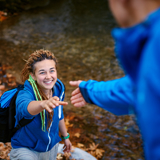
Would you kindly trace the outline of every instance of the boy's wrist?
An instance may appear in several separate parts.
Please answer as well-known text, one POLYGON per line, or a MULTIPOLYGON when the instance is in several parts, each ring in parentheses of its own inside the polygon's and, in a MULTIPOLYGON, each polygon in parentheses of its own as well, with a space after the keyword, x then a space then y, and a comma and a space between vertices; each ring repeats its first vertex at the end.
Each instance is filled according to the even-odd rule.
POLYGON ((44 109, 44 105, 43 107, 44 103, 44 101, 40 101, 40 104, 39 104, 42 109, 44 109))
POLYGON ((62 140, 63 138, 64 140, 69 138, 70 136, 68 132, 67 135, 68 136, 61 136, 62 140))

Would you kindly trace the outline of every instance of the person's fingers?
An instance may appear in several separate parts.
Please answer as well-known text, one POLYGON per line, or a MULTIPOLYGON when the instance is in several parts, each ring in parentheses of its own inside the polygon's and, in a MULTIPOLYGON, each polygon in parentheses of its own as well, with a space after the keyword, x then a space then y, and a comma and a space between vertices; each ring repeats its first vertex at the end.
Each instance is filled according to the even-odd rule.
POLYGON ((52 100, 52 103, 57 106, 61 105, 65 104, 63 105, 67 104, 67 102, 61 101, 52 100))
POLYGON ((55 96, 49 99, 49 101, 50 101, 56 106, 63 105, 67 105, 68 103, 69 102, 60 101, 59 97, 55 96))
POLYGON ((67 146, 65 144, 63 147, 63 152, 66 152, 67 150, 67 146))
POLYGON ((66 146, 66 151, 69 152, 71 151, 71 144, 69 142, 66 146))
POLYGON ((54 103, 50 101, 46 101, 43 105, 42 107, 46 110, 50 112, 54 109, 53 108, 57 107, 56 106, 55 103, 54 103))
POLYGON ((52 108, 55 108, 56 106, 63 105, 68 105, 68 102, 62 101, 56 101, 52 99, 50 99, 47 104, 52 108))
POLYGON ((68 102, 60 101, 58 101, 59 105, 68 105, 68 102))
POLYGON ((59 105, 58 101, 57 101, 53 99, 49 100, 51 101, 52 105, 58 106, 59 105))
POLYGON ((67 152, 70 152, 70 145, 68 145, 67 150, 67 152))
POLYGON ((81 93, 76 93, 78 94, 73 95, 70 100, 73 101, 71 100, 77 99, 83 96, 82 95, 81 93))
POLYGON ((47 112, 52 112, 54 110, 47 105, 45 107, 45 110, 49 111, 47 112))
POLYGON ((51 112, 54 110, 52 109, 56 107, 55 103, 54 103, 51 101, 47 101, 49 100, 45 101, 42 103, 41 102, 41 107, 46 110, 46 111, 51 112))
POLYGON ((68 143, 66 146, 66 150, 68 153, 68 143))
POLYGON ((84 101, 80 102, 78 102, 74 104, 72 104, 76 107, 82 107, 86 105, 87 103, 84 101))
POLYGON ((78 88, 77 88, 70 94, 73 96, 79 93, 80 93, 80 89, 78 88))
POLYGON ((71 86, 78 87, 79 85, 82 81, 80 80, 76 81, 70 81, 69 83, 71 86))
POLYGON ((55 96, 53 97, 51 98, 57 101, 59 101, 59 97, 55 96))
POLYGON ((82 98, 84 97, 81 97, 71 100, 71 103, 74 104, 79 102, 86 101, 82 98))
POLYGON ((63 149, 67 148, 66 147, 66 145, 64 143, 63 149))
POLYGON ((51 108, 55 108, 55 106, 52 102, 48 102, 48 106, 51 108))
POLYGON ((70 152, 72 148, 72 144, 70 142, 69 148, 69 152, 70 152))

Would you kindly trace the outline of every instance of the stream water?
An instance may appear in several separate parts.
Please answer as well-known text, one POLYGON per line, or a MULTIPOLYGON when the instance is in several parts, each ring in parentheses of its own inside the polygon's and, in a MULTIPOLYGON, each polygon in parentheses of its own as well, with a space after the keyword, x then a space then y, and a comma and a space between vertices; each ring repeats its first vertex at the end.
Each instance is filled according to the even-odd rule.
POLYGON ((31 9, 17 14, 0 23, 0 62, 6 64, 10 65, 14 68, 10 72, 16 76, 17 81, 20 81, 19 74, 24 64, 24 60, 34 51, 42 48, 51 50, 55 55, 59 61, 58 72, 58 78, 62 80, 66 87, 66 100, 70 104, 63 109, 66 116, 70 115, 75 117, 70 123, 74 123, 75 126, 82 129, 85 136, 90 138, 81 138, 78 143, 86 143, 93 142, 100 145, 98 147, 106 151, 101 159, 105 160, 109 159, 120 160, 126 159, 141 160, 143 159, 143 155, 141 138, 134 116, 122 116, 118 117, 94 105, 88 105, 82 108, 76 108, 71 105, 69 101, 70 95, 74 88, 69 85, 68 81, 81 79, 83 80, 94 79, 98 81, 106 81, 112 79, 119 78, 124 75, 119 66, 113 51, 114 45, 111 35, 111 29, 116 26, 116 24, 111 14, 106 0, 75 0, 53 0, 49 5, 42 7, 31 9))

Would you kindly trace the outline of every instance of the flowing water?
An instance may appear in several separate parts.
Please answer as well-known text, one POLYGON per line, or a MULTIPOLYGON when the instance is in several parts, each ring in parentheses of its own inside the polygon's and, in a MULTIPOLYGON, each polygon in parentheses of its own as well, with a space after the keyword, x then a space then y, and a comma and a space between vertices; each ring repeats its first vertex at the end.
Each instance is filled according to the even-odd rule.
MULTIPOLYGON (((31 9, 17 14, 0 23, 0 63, 10 65, 14 68, 10 72, 15 75, 18 81, 20 81, 19 74, 25 62, 24 60, 34 51, 40 49, 48 49, 52 51, 59 61, 58 72, 58 78, 62 80, 66 87, 66 98, 65 100, 69 102, 70 95, 74 88, 69 85, 68 81, 81 79, 83 80, 94 79, 98 81, 105 81, 121 77, 124 75, 119 66, 113 51, 114 45, 111 35, 111 29, 116 26, 116 24, 111 14, 106 0, 86 0, 63 0, 59 1, 52 1, 49 5, 42 7, 31 9)), ((134 116, 124 116, 118 117, 94 105, 88 105, 82 108, 75 108, 69 103, 69 105, 63 109, 66 116, 70 115, 75 117, 70 123, 74 123, 79 128, 83 129, 83 134, 88 138, 74 141, 81 143, 85 143, 93 142, 99 145, 100 148, 105 150, 103 157, 101 159, 105 160, 110 159, 136 159, 143 160, 143 155, 139 131, 135 123, 134 116)))

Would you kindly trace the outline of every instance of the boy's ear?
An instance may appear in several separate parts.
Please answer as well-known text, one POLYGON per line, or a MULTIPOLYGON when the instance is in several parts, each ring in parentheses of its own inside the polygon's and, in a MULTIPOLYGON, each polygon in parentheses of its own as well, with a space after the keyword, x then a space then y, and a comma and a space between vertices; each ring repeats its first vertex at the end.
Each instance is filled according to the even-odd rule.
POLYGON ((35 75, 32 73, 30 73, 30 74, 34 81, 35 79, 36 81, 35 75))

